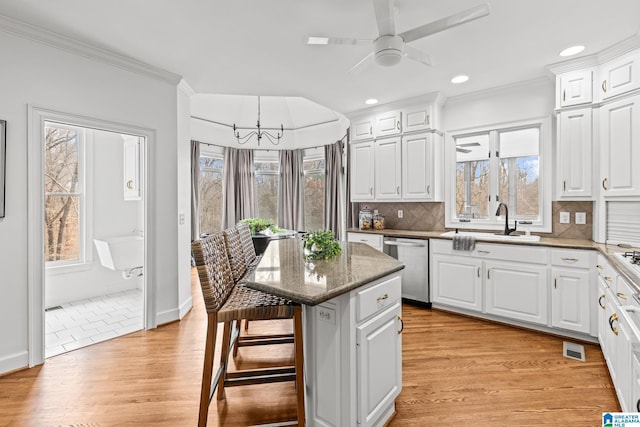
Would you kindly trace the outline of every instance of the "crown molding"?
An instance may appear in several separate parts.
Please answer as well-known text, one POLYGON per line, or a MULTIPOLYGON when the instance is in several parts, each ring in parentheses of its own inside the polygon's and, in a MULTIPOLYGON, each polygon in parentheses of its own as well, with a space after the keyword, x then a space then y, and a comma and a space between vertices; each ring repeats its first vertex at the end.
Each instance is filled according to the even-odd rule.
POLYGON ((181 79, 177 87, 182 93, 189 97, 193 97, 196 93, 186 80, 182 79, 181 79))
POLYGON ((440 92, 432 92, 430 93, 424 94, 413 97, 387 103, 381 104, 352 111, 345 115, 349 118, 356 118, 361 116, 370 115, 387 112, 391 110, 402 109, 432 103, 438 105, 444 104, 445 99, 440 92))
POLYGON ((602 50, 598 53, 550 64, 545 67, 549 72, 555 75, 571 71, 582 70, 591 67, 596 67, 603 63, 621 56, 635 50, 640 49, 640 35, 636 34, 613 45, 602 50))
POLYGON ((123 69, 157 79, 171 84, 176 85, 182 80, 181 76, 165 70, 137 60, 111 51, 103 48, 92 45, 24 22, 13 19, 0 14, 0 30, 19 37, 69 52, 77 55, 104 63, 123 69))
POLYGON ((446 98, 446 104, 444 105, 454 104, 458 102, 471 101, 471 100, 484 98, 488 96, 495 95, 515 89, 522 88, 540 86, 548 86, 554 82, 548 77, 543 76, 528 80, 508 84, 485 89, 473 92, 471 92, 446 98))

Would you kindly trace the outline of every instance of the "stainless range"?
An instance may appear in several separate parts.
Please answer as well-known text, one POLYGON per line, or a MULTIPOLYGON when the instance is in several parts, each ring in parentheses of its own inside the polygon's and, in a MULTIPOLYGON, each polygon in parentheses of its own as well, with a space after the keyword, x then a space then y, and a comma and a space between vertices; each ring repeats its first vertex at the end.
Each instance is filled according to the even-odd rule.
POLYGON ((640 283, 640 251, 634 251, 636 250, 622 253, 616 253, 615 256, 619 261, 635 274, 638 283, 640 283))

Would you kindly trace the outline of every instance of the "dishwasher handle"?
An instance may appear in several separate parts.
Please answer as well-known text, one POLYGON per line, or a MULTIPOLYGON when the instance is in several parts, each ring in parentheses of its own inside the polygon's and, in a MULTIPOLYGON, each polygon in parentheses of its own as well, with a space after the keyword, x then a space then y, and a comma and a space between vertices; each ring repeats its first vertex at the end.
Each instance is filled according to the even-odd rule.
POLYGON ((426 247, 426 243, 412 243, 403 241, 399 242, 399 241, 388 240, 383 241, 384 245, 392 246, 396 246, 417 247, 426 247))

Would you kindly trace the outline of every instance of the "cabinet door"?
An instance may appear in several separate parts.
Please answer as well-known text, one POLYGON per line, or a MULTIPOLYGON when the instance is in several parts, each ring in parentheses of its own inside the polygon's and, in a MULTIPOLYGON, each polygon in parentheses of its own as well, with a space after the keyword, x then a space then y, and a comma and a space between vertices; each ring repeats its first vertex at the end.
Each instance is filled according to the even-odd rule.
POLYGON ((602 278, 598 278, 597 306, 596 306, 598 313, 598 339, 605 359, 609 358, 609 330, 607 311, 607 306, 612 303, 608 298, 608 294, 606 290, 608 287, 602 278))
POLYGON ((616 196, 631 196, 640 195, 640 148, 640 100, 640 96, 635 96, 630 98, 610 103, 601 107, 601 157, 603 162, 602 169, 603 173, 602 186, 605 197, 616 196))
POLYGON ((353 120, 350 127, 351 141, 356 141, 360 140, 373 139, 374 135, 374 117, 367 117, 357 120, 353 120))
POLYGON ((388 138, 376 140, 375 145, 375 200, 399 200, 401 197, 401 143, 400 138, 388 138))
POLYGON ((387 136, 396 135, 401 133, 401 111, 389 111, 389 112, 379 114, 375 117, 376 123, 374 130, 376 137, 382 137, 387 136))
POLYGON ((590 271, 581 269, 552 268, 552 277, 553 283, 551 303, 552 305, 552 326, 579 332, 586 333, 590 333, 590 299, 589 295, 590 283, 590 271))
POLYGON ((433 109, 431 105, 424 106, 406 110, 402 114, 403 124, 402 128, 403 132, 407 132, 428 130, 432 128, 432 115, 433 109))
POLYGON ((603 64, 600 68, 600 75, 601 79, 600 86, 600 91, 601 99, 606 99, 636 89, 640 87, 640 53, 635 53, 603 64))
POLYGON ((400 393, 402 386, 402 362, 401 357, 402 347, 401 334, 402 330, 401 311, 401 305, 397 303, 383 313, 358 327, 356 331, 357 355, 357 409, 358 425, 367 426, 375 425, 379 418, 400 393))
POLYGON ((592 179, 592 114, 591 107, 577 110, 561 112, 558 125, 559 155, 559 186, 558 193, 561 198, 584 197, 591 197, 592 179))
POLYGON ((356 143, 351 143, 350 179, 351 177, 351 201, 366 201, 374 199, 374 144, 372 140, 368 142, 356 143))
POLYGON ((591 103, 593 98, 592 93, 592 70, 581 70, 579 71, 569 72, 561 74, 557 77, 558 95, 558 105, 563 107, 588 103, 591 103))
POLYGON ((402 198, 406 200, 420 200, 424 201, 433 200, 434 180, 434 148, 433 135, 428 133, 421 133, 416 135, 404 136, 402 139, 402 198))
POLYGON ((632 351, 631 342, 632 338, 625 314, 621 312, 622 308, 616 305, 615 315, 611 320, 611 330, 613 334, 612 365, 612 370, 616 372, 611 375, 623 412, 632 411, 636 410, 631 406, 631 392, 632 360, 631 355, 632 351))
POLYGON ((547 272, 546 266, 527 265, 522 263, 508 262, 487 261, 485 265, 486 271, 486 309, 487 313, 539 324, 548 324, 547 299, 547 288, 546 284, 547 272))
POLYGON ((475 311, 481 311, 483 307, 482 266, 482 261, 476 259, 456 256, 433 254, 431 259, 432 279, 431 283, 432 301, 475 311))

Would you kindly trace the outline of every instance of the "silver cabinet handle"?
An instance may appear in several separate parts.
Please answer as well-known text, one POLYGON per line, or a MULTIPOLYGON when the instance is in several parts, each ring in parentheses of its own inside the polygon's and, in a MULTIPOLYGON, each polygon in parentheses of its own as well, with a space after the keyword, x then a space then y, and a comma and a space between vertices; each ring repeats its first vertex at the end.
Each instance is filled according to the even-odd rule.
POLYGON ((427 188, 427 194, 430 194, 430 185, 428 185, 427 188))
POLYGON ((373 187, 370 187, 370 195, 373 195, 373 187))
POLYGON ((566 262, 575 262, 580 261, 578 260, 580 259, 571 257, 572 258, 566 257, 561 257, 561 261, 562 260, 566 262))
POLYGON ((557 289, 557 276, 554 276, 554 289, 557 289))
POLYGON ((394 241, 383 241, 384 245, 393 246, 417 247, 421 248, 426 247, 426 244, 422 243, 400 242, 394 241))
POLYGON ((601 86, 604 93, 608 92, 607 91, 607 81, 606 79, 604 80, 603 81, 601 86))
POLYGON ((480 278, 481 276, 481 267, 478 266, 477 269, 477 277, 480 278))
POLYGON ((482 250, 478 250, 478 253, 483 254, 489 254, 490 252, 491 251, 482 250))
POLYGON ((608 179, 605 177, 602 182, 602 186, 605 191, 609 190, 608 189, 607 184, 606 186, 608 179))
POLYGON ((400 192, 400 188, 398 185, 397 188, 396 192, 399 196, 400 192))
POLYGON ((396 123, 396 126, 397 130, 400 130, 400 123, 399 119, 396 123))
POLYGON ((487 272, 487 279, 490 279, 490 273, 491 269, 488 269, 487 272))

